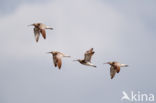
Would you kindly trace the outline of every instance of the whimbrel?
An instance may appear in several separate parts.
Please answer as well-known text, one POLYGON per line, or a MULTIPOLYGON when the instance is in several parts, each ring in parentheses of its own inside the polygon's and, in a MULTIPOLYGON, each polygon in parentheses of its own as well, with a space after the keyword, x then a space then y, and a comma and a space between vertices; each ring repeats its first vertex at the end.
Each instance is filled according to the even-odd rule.
POLYGON ((28 26, 34 26, 34 33, 36 41, 37 42, 38 42, 40 34, 41 33, 43 38, 46 39, 46 33, 45 29, 49 29, 52 30, 54 29, 50 27, 45 25, 46 24, 40 23, 35 23, 28 26))
POLYGON ((91 63, 91 59, 92 55, 96 52, 93 51, 93 48, 89 49, 91 50, 86 51, 84 55, 84 59, 83 60, 79 59, 73 61, 77 61, 84 65, 95 67, 97 67, 95 65, 91 63))
POLYGON ((69 56, 68 56, 60 52, 56 51, 51 51, 53 52, 47 52, 51 54, 52 54, 53 58, 53 60, 54 66, 59 68, 60 69, 61 69, 62 61, 61 59, 64 57, 71 57, 69 56))
POLYGON ((128 65, 126 64, 122 64, 118 62, 114 61, 112 62, 108 62, 103 64, 110 64, 111 65, 110 69, 110 73, 111 79, 113 79, 117 71, 118 74, 120 71, 120 67, 128 67, 128 65))

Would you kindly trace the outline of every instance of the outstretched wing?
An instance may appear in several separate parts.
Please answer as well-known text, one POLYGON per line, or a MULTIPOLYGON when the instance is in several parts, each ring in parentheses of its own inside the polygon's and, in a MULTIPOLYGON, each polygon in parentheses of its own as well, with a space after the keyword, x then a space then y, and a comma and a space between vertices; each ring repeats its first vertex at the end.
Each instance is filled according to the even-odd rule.
POLYGON ((61 68, 62 62, 61 58, 62 60, 63 54, 61 53, 57 53, 56 57, 57 59, 57 65, 60 70, 61 68))
POLYGON ((96 52, 93 51, 93 48, 91 48, 91 49, 85 52, 84 59, 86 62, 90 62, 91 60, 92 55, 96 52))
POLYGON ((39 26, 40 31, 44 39, 46 39, 46 33, 45 28, 46 30, 46 25, 42 23, 40 23, 39 26))
POLYGON ((121 72, 120 71, 120 66, 117 66, 116 69, 117 73, 121 72))
POLYGON ((60 70, 61 68, 62 62, 60 58, 59 57, 57 65, 60 70))
POLYGON ((113 66, 111 66, 110 69, 110 73, 111 79, 113 79, 116 73, 116 68, 115 70, 113 66))
POLYGON ((57 61, 58 61, 55 54, 54 56, 53 54, 53 62, 55 67, 57 67, 57 61))
POLYGON ((45 29, 40 29, 40 31, 42 35, 43 38, 46 39, 46 33, 45 29))
POLYGON ((34 34, 36 42, 38 42, 40 34, 40 32, 38 28, 34 28, 34 34))

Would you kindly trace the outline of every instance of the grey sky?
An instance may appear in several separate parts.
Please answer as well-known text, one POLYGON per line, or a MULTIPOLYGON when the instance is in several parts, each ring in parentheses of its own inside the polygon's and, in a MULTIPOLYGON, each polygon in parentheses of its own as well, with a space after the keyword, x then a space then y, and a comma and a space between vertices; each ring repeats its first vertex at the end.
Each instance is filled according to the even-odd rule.
POLYGON ((1 0, 0 3, 0 16, 8 15, 8 14, 12 13, 21 5, 25 3, 30 4, 28 3, 34 4, 39 3, 37 2, 42 3, 48 3, 46 2, 50 0, 1 0))
MULTIPOLYGON (((0 42, 1 49, 0 52, 0 79, 1 83, 0 90, 0 103, 57 103, 103 103, 107 102, 112 103, 121 103, 120 99, 122 95, 123 90, 128 92, 132 91, 140 91, 144 93, 151 93, 156 94, 155 73, 156 71, 154 65, 155 65, 156 57, 155 53, 156 51, 156 38, 155 34, 156 12, 155 1, 137 1, 119 2, 95 0, 90 1, 90 0, 59 0, 55 1, 51 1, 34 3, 30 2, 28 3, 23 1, 23 3, 15 2, 15 7, 16 9, 0 16, 0 36, 1 34, 0 42), (47 31, 47 40, 43 40, 41 37, 38 43, 35 42, 32 27, 26 27, 30 24, 36 22, 43 22, 55 29, 52 31, 47 31), (84 66, 72 61, 74 58, 82 58, 85 51, 92 47, 95 49, 95 54, 91 61, 97 65, 97 69, 90 67, 84 66), (63 59, 62 70, 53 67, 51 55, 45 53, 52 50, 60 51, 72 56, 72 59, 63 59), (116 75, 114 79, 110 81, 109 70, 109 66, 101 63, 114 60, 130 65, 128 68, 123 68, 120 73, 116 75)), ((0 11, 5 12, 7 6, 4 6, 0 11)))

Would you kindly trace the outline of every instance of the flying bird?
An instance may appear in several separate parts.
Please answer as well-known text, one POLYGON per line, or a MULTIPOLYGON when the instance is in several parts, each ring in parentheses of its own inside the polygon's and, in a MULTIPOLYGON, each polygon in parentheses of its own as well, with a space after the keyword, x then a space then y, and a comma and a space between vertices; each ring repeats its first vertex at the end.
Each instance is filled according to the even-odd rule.
POLYGON ((91 50, 86 51, 84 55, 84 59, 80 60, 82 59, 73 60, 75 61, 79 61, 78 62, 84 65, 95 67, 97 67, 95 65, 91 63, 91 59, 92 55, 96 52, 93 51, 93 48, 89 49, 91 50))
POLYGON ((37 42, 38 42, 40 34, 41 33, 43 38, 46 39, 46 33, 45 29, 49 29, 52 30, 54 29, 50 27, 45 25, 46 24, 40 23, 34 23, 30 25, 27 26, 34 26, 34 30, 33 28, 34 32, 34 34, 36 41, 37 42))
POLYGON ((62 62, 62 58, 65 57, 71 57, 69 56, 68 56, 60 52, 56 51, 51 51, 53 52, 47 52, 51 54, 52 54, 53 58, 53 60, 54 66, 59 68, 60 70, 61 68, 62 62))
POLYGON ((111 65, 110 69, 110 73, 111 79, 113 79, 115 75, 115 74, 120 72, 120 67, 128 67, 128 65, 126 64, 122 64, 118 62, 114 61, 112 62, 108 62, 103 64, 107 64, 111 65))

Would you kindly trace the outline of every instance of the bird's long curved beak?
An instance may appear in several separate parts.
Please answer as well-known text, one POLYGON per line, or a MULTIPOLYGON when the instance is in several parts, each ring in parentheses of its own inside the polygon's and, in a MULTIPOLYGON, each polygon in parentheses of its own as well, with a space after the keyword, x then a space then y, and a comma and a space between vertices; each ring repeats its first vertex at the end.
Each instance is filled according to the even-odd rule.
POLYGON ((48 54, 53 52, 46 52, 48 54))
POLYGON ((29 26, 33 26, 33 24, 29 24, 31 25, 26 25, 29 26))

